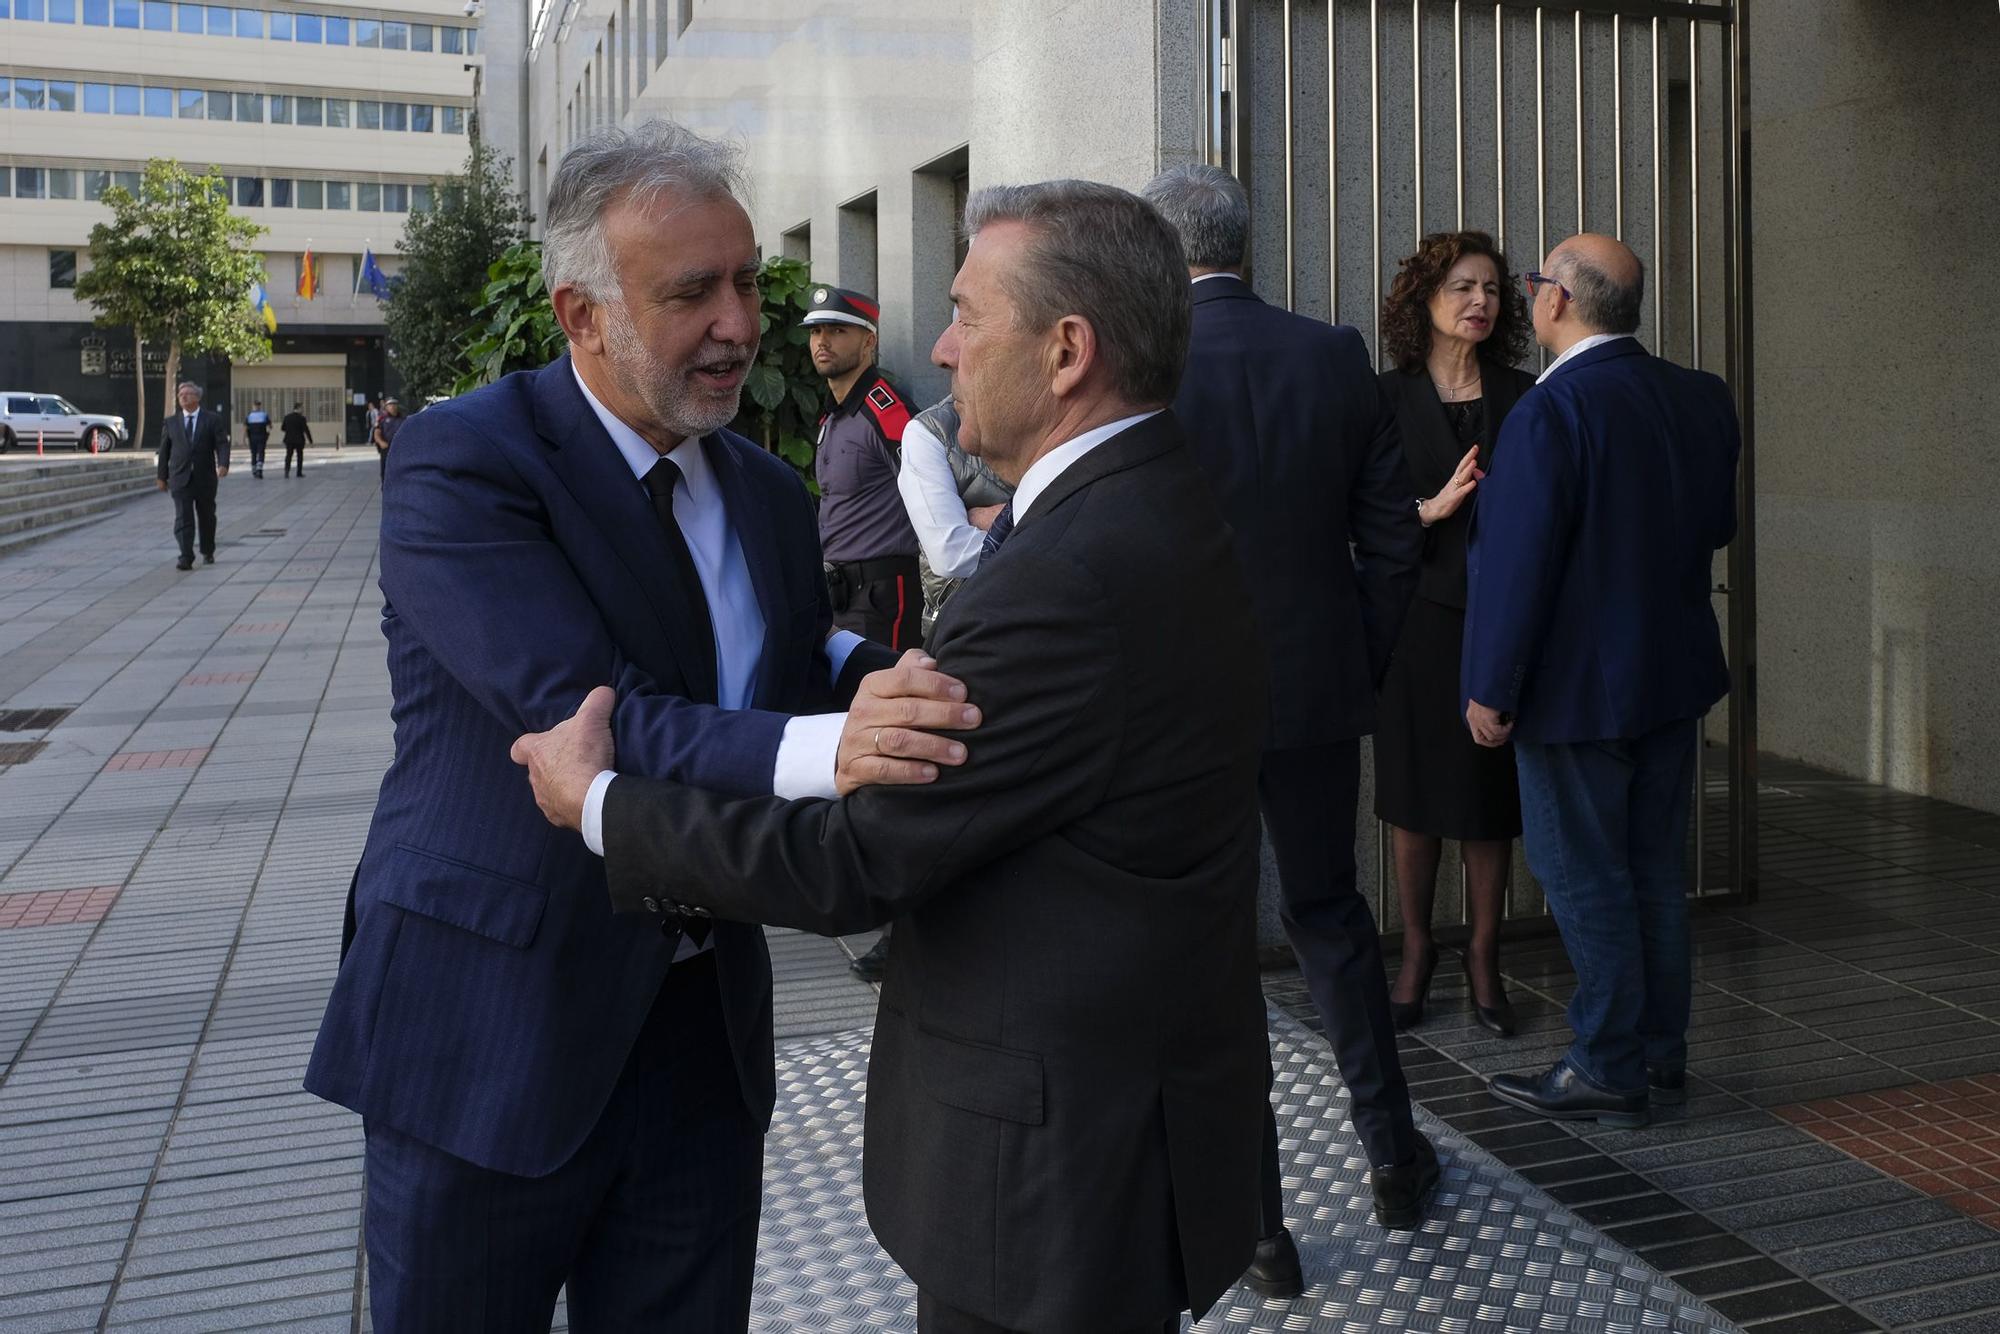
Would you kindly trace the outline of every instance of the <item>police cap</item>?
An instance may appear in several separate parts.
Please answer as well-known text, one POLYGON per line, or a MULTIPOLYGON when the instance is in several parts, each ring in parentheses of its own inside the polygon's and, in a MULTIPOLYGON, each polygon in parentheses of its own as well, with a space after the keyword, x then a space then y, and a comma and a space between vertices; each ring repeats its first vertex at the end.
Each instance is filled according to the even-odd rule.
POLYGON ((873 298, 862 293, 825 285, 815 285, 808 294, 809 308, 801 322, 806 325, 829 323, 843 323, 856 325, 878 333, 879 306, 873 298))

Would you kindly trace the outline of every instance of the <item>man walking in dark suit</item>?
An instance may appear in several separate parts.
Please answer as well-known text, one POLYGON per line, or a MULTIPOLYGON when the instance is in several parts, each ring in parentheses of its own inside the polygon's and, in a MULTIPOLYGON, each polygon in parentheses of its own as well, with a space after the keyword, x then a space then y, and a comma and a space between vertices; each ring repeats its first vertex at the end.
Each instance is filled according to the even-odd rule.
POLYGON ((180 552, 176 568, 185 571, 193 569, 197 532, 203 561, 212 564, 215 558, 217 481, 228 474, 230 434, 219 415, 201 409, 202 389, 192 382, 181 382, 176 393, 181 410, 164 421, 157 471, 157 488, 171 494, 175 507, 174 535, 180 552))
POLYGON ((1482 486, 1468 549, 1469 594, 1462 671, 1468 726, 1482 745, 1514 744, 1522 797, 1525 850, 1577 973, 1577 987, 1567 1013, 1575 1038, 1563 1059, 1541 1074, 1495 1076, 1490 1087, 1496 1099, 1552 1118, 1637 1127, 1647 1121, 1651 1103, 1684 1101, 1691 991, 1685 851, 1702 716, 1728 691, 1729 679, 1711 599, 1713 554, 1734 536, 1739 429, 1729 389, 1720 378, 1654 358, 1637 341, 1645 273, 1636 255, 1615 239, 1585 234, 1563 242, 1528 279, 1536 337, 1556 358, 1507 419, 1495 448, 1499 462, 1482 486))
MULTIPOLYGON (((1162 173, 1145 192, 1180 233, 1193 280, 1194 325, 1187 370, 1175 406, 1233 531, 1271 661, 1270 712, 1258 783, 1263 817, 1278 863, 1285 926, 1352 1101, 1352 1117, 1373 1171, 1377 1220, 1386 1228, 1414 1229, 1438 1172, 1435 1153, 1415 1128, 1397 1049, 1377 926, 1357 884, 1354 850, 1361 740, 1374 726, 1375 696, 1416 584, 1422 537, 1395 429, 1359 334, 1268 306, 1244 282, 1250 208, 1240 183, 1218 167, 1188 166, 1162 173)), ((1297 1255, 1283 1221, 1274 1121, 1265 1143, 1263 1243, 1247 1281, 1269 1295, 1296 1295, 1301 1286, 1297 1255)))
POLYGON ((950 599, 933 629, 936 658, 987 710, 967 764, 926 787, 872 787, 842 801, 736 800, 686 784, 597 774, 612 758, 605 689, 564 729, 516 743, 552 821, 601 826, 613 903, 667 920, 767 922, 838 934, 897 918, 869 1067, 864 1190, 875 1235, 918 1286, 918 1328, 929 1334, 1098 1334, 1179 1329, 1179 1311, 1203 1312, 1242 1272, 1256 1239, 1256 1169, 1269 1055, 1255 959, 1256 770, 1264 720, 1264 665, 1227 532, 1167 404, 1184 365, 1190 306, 1178 241, 1144 201, 1106 185, 1067 181, 980 191, 965 211, 972 245, 952 291, 957 313, 932 355, 951 372, 963 444, 1017 490, 989 531, 982 569, 950 599))
POLYGON ((309 423, 302 410, 302 403, 294 403, 291 412, 284 417, 280 426, 284 450, 285 478, 291 478, 293 464, 296 457, 299 478, 303 475, 303 450, 312 440, 309 423))
POLYGON ((934 734, 910 732, 892 758, 868 742, 894 719, 957 728, 968 706, 960 700, 875 700, 902 677, 949 685, 912 667, 853 681, 894 657, 851 636, 832 635, 809 498, 789 466, 727 430, 758 343, 757 253, 733 150, 661 121, 582 136, 559 164, 545 207, 544 274, 570 353, 413 417, 391 451, 399 479, 384 489, 380 563, 397 740, 353 888, 353 932, 311 1059, 305 1087, 362 1114, 366 1133, 366 1241, 374 1327, 385 1334, 545 1332, 565 1283, 572 1329, 733 1334, 746 1328, 760 1197, 761 1138, 773 1104, 771 970, 761 931, 735 923, 673 934, 611 913, 602 864, 576 836, 549 830, 507 751, 516 734, 566 717, 593 683, 617 680, 620 755, 634 772, 706 784, 737 795, 835 793, 837 781, 920 779, 953 760, 934 734), (851 714, 791 718, 853 697, 851 714))

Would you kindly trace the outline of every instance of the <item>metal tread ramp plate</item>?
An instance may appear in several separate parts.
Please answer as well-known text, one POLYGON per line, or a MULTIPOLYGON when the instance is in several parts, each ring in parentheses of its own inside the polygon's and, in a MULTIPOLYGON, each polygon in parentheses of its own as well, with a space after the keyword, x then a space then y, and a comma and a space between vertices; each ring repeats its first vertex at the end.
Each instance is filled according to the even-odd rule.
MULTIPOLYGON (((1324 1043, 1293 1019, 1273 1010, 1270 1020, 1288 1213, 1305 1265, 1308 1289, 1296 1302, 1270 1301, 1238 1287, 1191 1329, 1193 1334, 1283 1331, 1287 1334, 1351 1334, 1379 1330, 1468 1334, 1504 1331, 1719 1334, 1737 1327, 1419 1108, 1418 1123, 1439 1149, 1446 1169, 1430 1218, 1415 1234, 1387 1234, 1372 1221, 1366 1162, 1356 1155, 1345 1092, 1324 1043)), ((766 1196, 751 1325, 766 1334, 915 1330, 915 1288, 874 1242, 862 1211, 861 1150, 868 1032, 781 1043, 777 1065, 779 1104, 766 1148, 766 1196)))

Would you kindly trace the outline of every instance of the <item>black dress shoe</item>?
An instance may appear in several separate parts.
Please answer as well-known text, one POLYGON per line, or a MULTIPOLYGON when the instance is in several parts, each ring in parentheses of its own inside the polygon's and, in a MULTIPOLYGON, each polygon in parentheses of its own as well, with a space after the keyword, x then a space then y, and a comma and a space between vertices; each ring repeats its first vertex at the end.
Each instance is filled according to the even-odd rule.
POLYGON ((1251 1265, 1242 1277, 1242 1283, 1265 1297, 1288 1299, 1299 1297, 1304 1290, 1301 1263, 1295 1244, 1288 1230, 1281 1228, 1277 1235, 1259 1240, 1251 1265))
POLYGON ((1424 1016, 1425 999, 1435 970, 1437 955, 1434 947, 1429 962, 1424 969, 1416 1000, 1409 1002, 1395 1001, 1392 996, 1390 1003, 1390 1011, 1394 1027, 1397 1032, 1404 1032, 1421 1024, 1424 1016))
POLYGON ((203 564, 211 564, 215 563, 215 557, 213 552, 203 553, 203 564))
POLYGON ((1593 1120, 1610 1127, 1633 1128, 1645 1126, 1649 1119, 1647 1093, 1619 1094, 1597 1087, 1564 1061, 1560 1061, 1540 1075, 1503 1074, 1492 1077, 1488 1090, 1499 1101, 1555 1120, 1593 1120))
POLYGON ((863 981, 873 983, 881 981, 885 975, 889 944, 889 937, 886 932, 867 952, 851 961, 850 972, 863 981))
POLYGON ((193 562, 192 558, 182 558, 177 560, 175 568, 180 571, 190 571, 193 567, 193 562))
POLYGON ((1375 1204, 1374 1211, 1377 1223, 1389 1231, 1405 1231, 1418 1227, 1422 1220, 1425 1206, 1438 1185, 1441 1174, 1440 1163, 1433 1145, 1419 1132, 1417 1152, 1408 1163, 1371 1169, 1371 1182, 1375 1204))
POLYGON ((1674 1069, 1649 1064, 1647 1068, 1649 1097, 1652 1102, 1664 1105, 1680 1105, 1687 1102, 1686 1073, 1684 1068, 1674 1069))
POLYGON ((1512 1005, 1503 988, 1497 1005, 1491 1007, 1479 1004, 1473 978, 1471 958, 1469 952, 1463 958, 1469 997, 1477 1020, 1481 1026, 1501 1037, 1513 1037, 1516 1032, 1516 1018, 1512 1005))

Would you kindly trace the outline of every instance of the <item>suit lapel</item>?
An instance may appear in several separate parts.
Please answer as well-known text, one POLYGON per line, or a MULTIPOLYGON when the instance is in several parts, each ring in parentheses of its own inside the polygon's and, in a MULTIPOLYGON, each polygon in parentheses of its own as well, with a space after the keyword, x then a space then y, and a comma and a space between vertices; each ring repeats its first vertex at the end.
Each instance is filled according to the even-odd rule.
POLYGON ((759 503, 750 481, 732 447, 718 435, 712 434, 702 441, 703 453, 720 485, 729 522, 745 560, 755 594, 764 612, 764 636, 753 699, 760 701, 774 698, 783 657, 780 635, 784 634, 788 604, 784 591, 781 560, 775 528, 759 503))
POLYGON ((534 390, 537 432, 552 449, 548 459, 552 470, 619 557, 639 591, 656 613, 689 697, 708 703, 717 700, 717 683, 706 665, 713 655, 700 651, 699 635, 707 633, 672 594, 672 581, 666 577, 672 557, 642 487, 578 387, 568 354, 538 373, 534 390))

